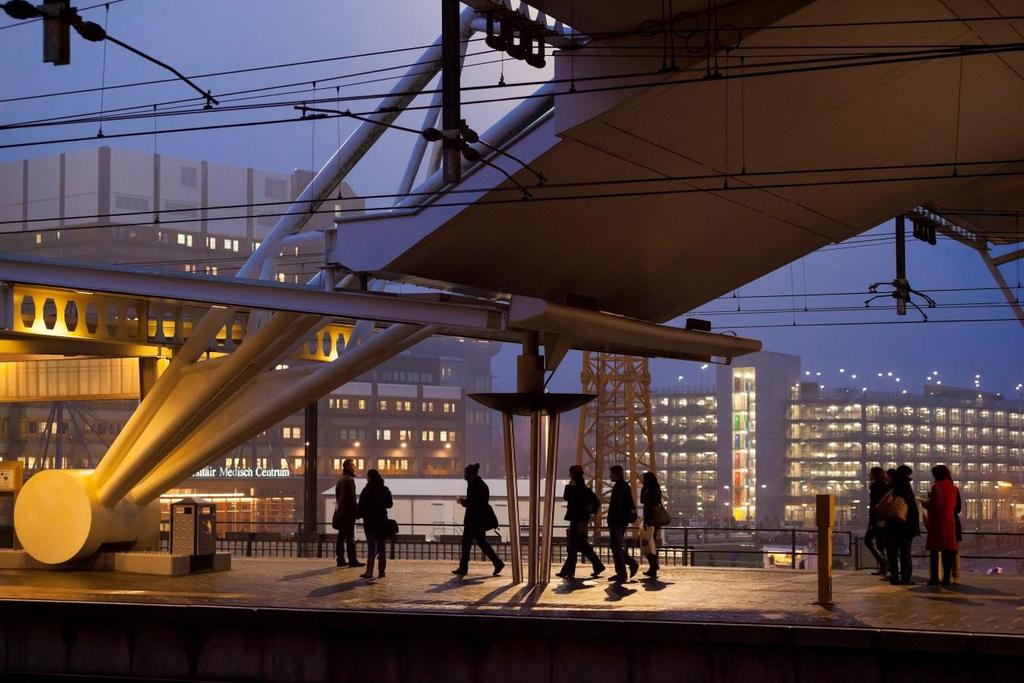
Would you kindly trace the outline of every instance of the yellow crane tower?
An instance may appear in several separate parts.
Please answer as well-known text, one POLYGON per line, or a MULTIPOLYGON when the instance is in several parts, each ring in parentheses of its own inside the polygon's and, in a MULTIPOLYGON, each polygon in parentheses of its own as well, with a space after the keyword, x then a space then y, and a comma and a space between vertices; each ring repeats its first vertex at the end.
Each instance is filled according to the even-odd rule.
MULTIPOLYGON (((642 474, 646 471, 656 471, 650 395, 650 376, 648 359, 607 353, 584 352, 581 375, 582 393, 597 394, 597 399, 581 407, 578 438, 577 463, 582 466, 594 490, 602 504, 602 515, 606 511, 610 489, 606 484, 608 477, 608 468, 616 464, 621 465, 635 497, 638 496, 642 474)), ((595 519, 595 524, 601 524, 603 520, 595 519)))

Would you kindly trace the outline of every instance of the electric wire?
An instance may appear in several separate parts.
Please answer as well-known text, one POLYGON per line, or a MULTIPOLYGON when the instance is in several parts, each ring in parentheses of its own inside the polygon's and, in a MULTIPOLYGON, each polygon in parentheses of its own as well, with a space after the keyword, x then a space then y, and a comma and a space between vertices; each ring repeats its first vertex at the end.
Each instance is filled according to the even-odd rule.
MULTIPOLYGON (((711 173, 674 176, 557 182, 547 181, 543 184, 529 185, 530 189, 548 192, 558 190, 603 187, 621 187, 669 183, 722 182, 727 178, 737 181, 748 181, 755 178, 786 177, 808 175, 870 173, 940 169, 952 168, 952 162, 929 162, 912 164, 881 164, 860 166, 793 169, 777 169, 733 174, 711 173)), ((823 180, 799 182, 791 185, 795 187, 905 181, 927 179, 954 179, 968 177, 994 177, 1024 175, 1024 167, 1014 171, 993 171, 975 174, 916 176, 908 178, 893 177, 887 175, 870 178, 823 180)), ((573 195, 542 197, 537 199, 544 201, 634 196, 667 195, 694 192, 719 192, 743 189, 776 189, 779 185, 739 184, 719 187, 716 183, 715 187, 668 189, 646 192, 588 195, 573 195)), ((158 215, 163 216, 197 211, 198 207, 119 212, 115 214, 78 214, 64 217, 54 216, 40 218, 12 219, 0 221, 0 226, 32 223, 109 218, 113 216, 121 217, 158 215)), ((437 191, 411 191, 399 193, 381 193, 346 196, 346 200, 374 201, 434 196, 437 191)), ((204 210, 246 209, 275 206, 291 207, 293 200, 252 202, 206 205, 204 210)), ((959 162, 960 167, 974 167, 1024 165, 1024 159, 1005 158, 959 162)), ((469 188, 455 187, 445 191, 445 195, 473 194, 483 192, 516 192, 518 188, 508 187, 484 188, 477 187, 469 188)), ((358 209, 340 209, 344 212, 389 212, 394 210, 393 205, 358 209)), ((374 124, 400 128, 407 132, 421 134, 415 129, 370 120, 374 124)), ((240 216, 210 217, 204 220, 234 220, 240 216)), ((309 213, 334 213, 335 209, 311 209, 309 213)), ((431 204, 428 206, 460 206, 464 204, 431 204)), ((205 219, 187 219, 179 222, 192 222, 205 219)), ((174 223, 175 219, 165 220, 161 217, 161 222, 174 223)), ((282 214, 268 213, 259 216, 276 216, 282 214)), ((1012 230, 1005 234, 1015 234, 1012 230)))
MULTIPOLYGON (((825 64, 748 72, 742 78, 753 78, 812 73, 924 61, 939 60, 967 54, 974 56, 1024 51, 1024 42, 997 46, 989 46, 965 53, 961 50, 936 54, 918 55, 866 60, 853 63, 825 64)), ((616 91, 706 83, 704 78, 670 79, 594 87, 556 93, 560 95, 598 93, 616 91)), ((160 133, 182 133, 301 122, 301 118, 288 118, 163 129, 160 133)), ((552 96, 552 93, 534 92, 533 93, 464 101, 463 106, 526 100, 552 96)), ((4 149, 89 141, 95 139, 90 136, 56 139, 51 139, 0 145, 0 149, 4 149)), ((534 84, 545 85, 565 83, 567 79, 551 79, 547 81, 521 82, 503 88, 534 84)), ((152 134, 152 131, 109 134, 106 138, 126 138, 152 134)), ((406 95, 411 97, 436 93, 432 88, 415 92, 403 93, 387 93, 387 97, 406 95)), ((636 77, 636 74, 586 77, 597 80, 621 80, 636 77)), ((351 95, 341 99, 345 101, 381 99, 382 95, 351 95)), ((439 108, 439 104, 408 105, 402 112, 439 108)), ((466 87, 463 91, 488 90, 500 87, 491 84, 466 87)), ((275 103, 268 105, 259 105, 258 108, 289 106, 295 106, 303 101, 295 101, 288 103, 275 103)), ((726 80, 741 77, 736 73, 719 75, 715 80, 726 80)), ((62 122, 62 125, 87 122, 87 120, 62 122)), ((325 99, 322 103, 335 103, 335 98, 325 99)), ((368 111, 355 113, 369 115, 380 112, 368 111)), ((143 114, 138 118, 147 118, 153 114, 143 114)))
MULTIPOLYGON (((804 73, 810 70, 847 68, 851 66, 866 66, 913 61, 983 55, 1024 50, 1024 42, 981 46, 965 45, 911 52, 829 57, 771 62, 755 65, 751 68, 765 69, 771 67, 772 71, 751 71, 748 77, 754 77, 787 73, 804 73), (789 67, 790 71, 774 71, 789 67)), ((311 101, 307 99, 225 107, 218 107, 215 111, 220 113, 295 106, 303 102, 314 105, 335 102, 331 99, 311 101)), ((0 126, 0 130, 71 125, 94 122, 89 116, 69 117, 56 121, 24 121, 0 126)), ((644 87, 707 82, 706 77, 691 79, 678 79, 576 90, 581 93, 644 87)), ((504 86, 489 84, 462 87, 462 92, 487 91, 499 88, 531 87, 563 83, 569 79, 550 79, 508 83, 504 86)), ((575 78, 579 82, 597 82, 663 76, 662 71, 653 71, 598 75, 575 78)), ((440 91, 436 88, 408 92, 347 95, 341 99, 346 102, 376 100, 386 97, 429 95, 440 91)), ((154 103, 146 103, 134 106, 141 112, 107 118, 124 121, 149 118, 153 114, 143 111, 154 103)), ((179 116, 211 113, 205 106, 190 109, 162 112, 161 116, 179 116)), ((278 87, 277 85, 224 93, 221 96, 257 92, 278 87)), ((748 75, 745 70, 742 74, 720 74, 715 80, 728 80, 739 77, 744 78, 748 75)), ((160 107, 185 101, 198 101, 200 97, 184 100, 157 102, 160 107)), ((704 73, 704 68, 679 69, 679 73, 704 73)), ((279 86, 284 87, 307 86, 309 79, 279 86)), ((502 99, 527 99, 530 95, 502 99)), ((320 83, 333 80, 320 78, 320 83)), ((483 103, 470 101, 462 104, 483 103)), ((407 107, 407 112, 418 107, 407 107)))

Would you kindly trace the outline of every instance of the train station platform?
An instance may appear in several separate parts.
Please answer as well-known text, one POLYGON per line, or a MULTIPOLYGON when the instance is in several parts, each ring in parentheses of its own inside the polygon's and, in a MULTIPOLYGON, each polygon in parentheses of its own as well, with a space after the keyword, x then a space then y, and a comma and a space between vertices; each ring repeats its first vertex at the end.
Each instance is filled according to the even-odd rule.
POLYGON ((585 678, 612 681, 683 680, 893 680, 1012 680, 1024 660, 1024 577, 967 575, 958 587, 892 586, 863 571, 836 573, 833 607, 815 605, 815 574, 795 571, 694 568, 664 568, 659 579, 612 585, 604 578, 555 583, 533 593, 506 577, 490 577, 486 563, 464 579, 451 576, 448 562, 390 561, 386 579, 361 580, 358 569, 336 569, 329 560, 237 559, 231 572, 165 577, 93 572, 0 571, 0 672, 45 680, 48 675, 119 676, 127 680, 430 681, 564 681, 585 678))

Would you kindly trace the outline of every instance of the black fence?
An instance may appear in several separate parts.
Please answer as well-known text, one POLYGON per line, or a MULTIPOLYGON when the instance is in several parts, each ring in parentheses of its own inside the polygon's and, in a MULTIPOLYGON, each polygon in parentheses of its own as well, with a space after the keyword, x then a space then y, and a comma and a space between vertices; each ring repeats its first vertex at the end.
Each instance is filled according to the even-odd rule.
MULTIPOLYGON (((818 532, 812 529, 751 529, 728 527, 681 527, 662 528, 658 552, 660 564, 670 566, 768 567, 809 569, 816 565, 818 532)), ((336 534, 326 524, 319 524, 310 532, 303 523, 268 523, 259 523, 260 531, 239 530, 237 522, 217 538, 217 550, 238 557, 280 557, 333 558, 335 551, 336 534)), ((388 545, 391 559, 457 561, 461 550, 461 526, 453 524, 404 524, 398 536, 388 545)), ((839 568, 852 568, 858 562, 859 542, 849 531, 835 531, 833 535, 833 565, 839 568)), ((552 563, 563 563, 566 553, 565 527, 556 527, 552 547, 552 563)), ((597 530, 591 533, 591 540, 599 556, 607 565, 611 560, 606 530, 597 530)), ((512 555, 508 534, 493 533, 488 537, 499 556, 506 560, 512 555)), ((357 545, 360 555, 365 555, 365 545, 357 526, 357 545)), ((628 547, 638 551, 636 535, 628 539, 628 547)), ((162 534, 162 547, 168 549, 167 531, 162 534)), ((521 551, 526 552, 527 538, 521 536, 521 551)), ((480 560, 479 552, 474 546, 471 557, 480 560)))
MULTIPOLYGON (((959 555, 964 568, 969 571, 988 571, 1024 574, 1024 533, 1018 532, 983 531, 963 532, 963 539, 960 544, 959 555)), ((877 566, 873 557, 861 536, 854 536, 853 541, 853 569, 873 569, 877 566)), ((916 565, 927 566, 929 553, 926 549, 927 536, 923 534, 914 539, 912 546, 912 556, 916 565)))

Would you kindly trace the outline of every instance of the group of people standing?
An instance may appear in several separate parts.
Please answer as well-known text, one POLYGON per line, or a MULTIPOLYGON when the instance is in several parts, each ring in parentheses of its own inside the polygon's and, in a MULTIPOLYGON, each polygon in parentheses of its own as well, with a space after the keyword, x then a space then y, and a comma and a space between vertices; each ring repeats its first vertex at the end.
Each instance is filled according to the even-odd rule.
MULTIPOLYGON (((337 530, 336 561, 338 567, 367 567, 361 577, 371 579, 376 565, 379 579, 385 577, 386 563, 385 545, 394 535, 395 523, 388 519, 387 510, 393 506, 392 496, 378 470, 368 470, 366 487, 356 496, 354 461, 347 459, 343 463, 343 473, 336 486, 336 508, 332 525, 337 530), (362 519, 367 545, 367 564, 360 562, 356 556, 355 527, 357 519, 362 519)), ((596 494, 587 486, 582 467, 575 465, 569 469, 570 480, 563 492, 566 508, 567 557, 557 576, 567 580, 574 579, 579 554, 592 564, 592 577, 600 576, 606 569, 588 539, 588 530, 592 520, 600 513, 600 503, 596 494)), ((479 464, 472 464, 465 467, 464 477, 467 483, 467 494, 457 500, 465 508, 459 565, 451 573, 460 576, 468 574, 471 547, 475 544, 493 565, 493 575, 498 576, 506 566, 485 537, 487 532, 498 527, 498 521, 489 501, 489 487, 479 475, 479 464)), ((639 564, 626 549, 626 531, 637 520, 638 510, 621 466, 610 467, 612 487, 607 514, 610 548, 615 570, 609 581, 626 582, 638 572, 639 564)), ((667 522, 660 485, 653 472, 644 475, 640 498, 643 516, 642 549, 649 566, 644 575, 657 580, 659 567, 657 545, 660 530, 667 522)))
POLYGON ((916 498, 913 488, 913 469, 905 464, 887 471, 875 466, 869 471, 869 526, 864 539, 865 544, 878 563, 876 574, 888 578, 893 585, 914 585, 911 548, 914 538, 921 533, 919 502, 925 513, 925 525, 927 532, 926 548, 930 553, 930 568, 928 585, 947 585, 959 580, 958 553, 962 532, 960 520, 961 502, 959 490, 953 483, 950 471, 946 465, 937 465, 931 469, 934 483, 927 497, 916 498))

